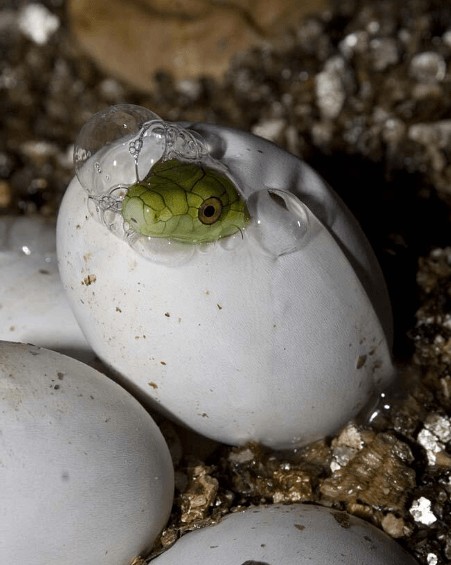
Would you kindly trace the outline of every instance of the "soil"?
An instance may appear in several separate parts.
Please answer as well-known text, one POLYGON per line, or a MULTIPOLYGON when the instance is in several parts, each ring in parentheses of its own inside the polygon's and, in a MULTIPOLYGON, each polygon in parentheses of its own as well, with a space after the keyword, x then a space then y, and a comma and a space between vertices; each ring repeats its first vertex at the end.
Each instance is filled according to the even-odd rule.
MULTIPOLYGON (((168 120, 200 120, 238 127, 271 139, 310 163, 340 195, 363 226, 381 262, 392 300, 395 324, 394 354, 401 373, 396 387, 386 393, 375 408, 334 436, 297 452, 273 453, 254 445, 237 448, 215 446, 199 438, 188 438, 167 422, 163 427, 173 448, 178 480, 177 498, 172 518, 153 554, 171 545, 181 533, 216 520, 233 509, 256 502, 319 502, 366 518, 395 538, 424 565, 451 563, 451 264, 450 218, 451 192, 451 6, 441 0, 412 0, 408 4, 393 0, 344 0, 318 4, 313 15, 290 21, 256 43, 243 44, 218 75, 202 68, 186 77, 171 70, 170 63, 153 74, 148 84, 126 82, 112 68, 108 50, 91 55, 78 43, 77 19, 63 0, 49 0, 33 3, 4 0, 0 9, 0 96, 2 131, 0 142, 0 214, 55 216, 64 190, 73 174, 72 151, 77 132, 91 115, 106 106, 125 102, 144 105, 168 120)), ((112 26, 110 34, 121 39, 112 26)))

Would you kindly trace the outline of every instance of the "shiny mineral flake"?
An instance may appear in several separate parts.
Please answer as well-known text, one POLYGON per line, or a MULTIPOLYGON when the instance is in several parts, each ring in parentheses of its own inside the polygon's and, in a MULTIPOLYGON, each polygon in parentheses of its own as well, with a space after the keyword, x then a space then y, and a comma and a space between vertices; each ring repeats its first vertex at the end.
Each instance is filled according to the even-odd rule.
POLYGON ((424 497, 419 497, 418 499, 414 500, 409 511, 413 517, 415 521, 425 525, 429 526, 438 520, 434 514, 431 509, 431 501, 424 497))

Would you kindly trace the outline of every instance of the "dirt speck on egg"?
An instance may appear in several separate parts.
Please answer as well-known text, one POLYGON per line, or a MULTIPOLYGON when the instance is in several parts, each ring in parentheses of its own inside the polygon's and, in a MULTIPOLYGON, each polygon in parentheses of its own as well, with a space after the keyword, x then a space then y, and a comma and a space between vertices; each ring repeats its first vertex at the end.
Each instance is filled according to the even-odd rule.
POLYGON ((97 276, 94 274, 89 274, 82 280, 81 284, 86 286, 90 286, 90 285, 95 283, 97 279, 97 276))

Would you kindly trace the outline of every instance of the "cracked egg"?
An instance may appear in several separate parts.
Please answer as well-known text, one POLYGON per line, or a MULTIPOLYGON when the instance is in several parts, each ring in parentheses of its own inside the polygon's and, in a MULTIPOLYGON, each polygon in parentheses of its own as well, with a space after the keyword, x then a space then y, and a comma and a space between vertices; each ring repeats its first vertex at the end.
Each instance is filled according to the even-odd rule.
POLYGON ((68 188, 59 213, 57 238, 60 274, 73 310, 89 344, 124 386, 169 417, 210 438, 233 445, 256 441, 275 448, 296 447, 333 433, 363 408, 373 394, 391 382, 394 373, 391 361, 391 330, 390 307, 379 266, 356 222, 332 190, 305 163, 267 141, 250 134, 214 125, 169 123, 142 107, 120 105, 98 113, 84 126, 75 144, 76 177, 68 188))

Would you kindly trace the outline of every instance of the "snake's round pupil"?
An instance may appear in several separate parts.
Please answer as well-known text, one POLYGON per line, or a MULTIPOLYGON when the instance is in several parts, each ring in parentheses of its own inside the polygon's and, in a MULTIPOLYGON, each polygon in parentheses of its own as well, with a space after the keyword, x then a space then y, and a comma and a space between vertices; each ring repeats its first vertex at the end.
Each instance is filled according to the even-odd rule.
POLYGON ((198 217, 200 222, 207 225, 210 225, 218 221, 221 215, 222 209, 222 204, 221 200, 215 197, 210 197, 203 202, 199 209, 198 217))

